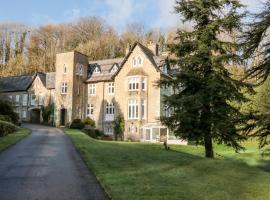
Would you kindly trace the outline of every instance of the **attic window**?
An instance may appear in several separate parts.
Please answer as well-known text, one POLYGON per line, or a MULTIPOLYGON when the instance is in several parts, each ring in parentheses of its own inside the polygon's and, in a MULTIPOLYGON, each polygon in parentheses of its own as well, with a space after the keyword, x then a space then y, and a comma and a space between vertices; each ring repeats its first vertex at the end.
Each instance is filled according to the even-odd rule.
POLYGON ((116 64, 112 67, 111 72, 111 73, 115 73, 118 69, 117 65, 116 64))
POLYGON ((143 62, 143 61, 141 56, 135 56, 137 57, 133 57, 132 60, 132 66, 134 67, 141 66, 143 62))
POLYGON ((93 72, 94 73, 100 73, 100 71, 99 67, 95 67, 95 68, 93 72))

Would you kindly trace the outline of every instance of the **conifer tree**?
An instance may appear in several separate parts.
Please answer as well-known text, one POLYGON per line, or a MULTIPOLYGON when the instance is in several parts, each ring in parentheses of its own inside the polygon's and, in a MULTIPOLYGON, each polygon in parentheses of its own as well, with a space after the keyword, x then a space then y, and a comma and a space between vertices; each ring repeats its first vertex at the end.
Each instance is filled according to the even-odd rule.
POLYGON ((242 6, 238 0, 176 0, 176 11, 184 18, 183 22, 190 22, 193 26, 193 31, 187 31, 179 30, 177 34, 176 43, 170 47, 172 53, 177 58, 171 61, 178 69, 171 79, 161 80, 160 87, 172 87, 175 91, 173 95, 164 96, 164 102, 169 109, 173 109, 172 116, 160 119, 177 135, 184 139, 196 141, 197 144, 203 144, 205 147, 205 157, 214 158, 213 146, 212 142, 222 143, 232 147, 237 151, 243 148, 238 142, 246 138, 240 134, 240 128, 245 122, 245 116, 236 108, 230 103, 235 102, 241 103, 247 100, 239 90, 248 86, 237 80, 233 79, 226 67, 241 60, 237 54, 238 46, 235 40, 228 39, 228 36, 240 30, 241 26, 241 19, 244 15, 239 13, 239 10, 242 6))
POLYGON ((244 58, 253 60, 256 59, 255 65, 248 69, 247 77, 257 77, 261 82, 266 80, 270 73, 270 40, 269 36, 270 22, 270 0, 267 0, 263 6, 265 9, 258 13, 253 15, 253 20, 247 24, 246 29, 243 35, 244 58))

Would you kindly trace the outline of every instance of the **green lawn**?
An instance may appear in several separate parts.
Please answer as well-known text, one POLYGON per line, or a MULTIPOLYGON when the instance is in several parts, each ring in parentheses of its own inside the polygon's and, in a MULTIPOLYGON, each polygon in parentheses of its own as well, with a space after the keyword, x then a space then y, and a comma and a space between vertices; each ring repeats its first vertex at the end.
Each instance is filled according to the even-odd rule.
POLYGON ((25 137, 30 133, 30 130, 25 128, 19 128, 19 130, 4 137, 0 137, 0 152, 4 150, 10 146, 16 143, 25 137))
POLYGON ((270 199, 270 167, 270 160, 261 157, 256 145, 256 141, 250 141, 245 144, 247 151, 240 154, 235 154, 232 150, 222 146, 215 146, 216 151, 219 155, 213 160, 203 158, 203 148, 192 146, 171 146, 171 151, 165 151, 162 145, 135 143, 98 141, 91 138, 76 130, 66 130, 67 135, 69 135, 87 165, 96 175, 98 179, 112 199, 121 200, 143 199, 152 200, 164 199, 187 200, 264 200, 270 199))

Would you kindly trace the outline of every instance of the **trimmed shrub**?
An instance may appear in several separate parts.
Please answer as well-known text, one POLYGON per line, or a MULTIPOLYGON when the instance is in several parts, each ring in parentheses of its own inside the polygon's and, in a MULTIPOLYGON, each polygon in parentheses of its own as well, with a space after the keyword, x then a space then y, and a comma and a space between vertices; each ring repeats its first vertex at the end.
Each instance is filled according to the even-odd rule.
POLYGON ((87 129, 83 129, 83 132, 89 136, 93 138, 99 138, 103 136, 104 134, 102 133, 104 132, 98 129, 93 128, 89 128, 87 129))
POLYGON ((72 129, 83 129, 85 125, 84 124, 81 119, 74 119, 71 124, 70 127, 72 129))
POLYGON ((95 127, 95 121, 89 117, 88 117, 84 120, 84 124, 87 125, 92 126, 90 127, 95 127))
POLYGON ((16 126, 13 124, 9 122, 0 120, 0 137, 4 137, 4 136, 8 135, 8 134, 16 131, 16 126))

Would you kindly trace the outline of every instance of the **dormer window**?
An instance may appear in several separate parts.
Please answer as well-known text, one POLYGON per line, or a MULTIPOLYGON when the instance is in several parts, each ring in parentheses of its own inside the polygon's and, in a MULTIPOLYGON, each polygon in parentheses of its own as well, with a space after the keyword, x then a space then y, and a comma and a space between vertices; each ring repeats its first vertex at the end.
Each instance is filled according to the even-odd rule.
POLYGON ((110 72, 111 73, 115 73, 118 69, 117 64, 114 64, 110 72))
POLYGON ((101 72, 99 67, 97 66, 96 66, 93 72, 93 73, 97 73, 96 74, 101 72))
POLYGON ((63 69, 63 73, 66 74, 67 72, 67 67, 64 63, 63 69))

